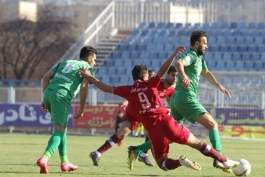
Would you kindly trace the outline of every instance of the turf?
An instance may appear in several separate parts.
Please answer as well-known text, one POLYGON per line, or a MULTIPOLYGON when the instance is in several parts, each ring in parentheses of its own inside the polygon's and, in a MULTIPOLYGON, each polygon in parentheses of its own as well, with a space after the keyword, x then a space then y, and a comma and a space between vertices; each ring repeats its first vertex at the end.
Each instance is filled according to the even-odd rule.
MULTIPOLYGON (((102 156, 98 167, 93 166, 88 154, 92 151, 95 150, 103 143, 104 143, 107 137, 99 136, 68 136, 68 157, 71 162, 79 166, 79 170, 68 173, 62 173, 59 166, 60 162, 59 160, 58 151, 53 155, 49 161, 49 176, 54 176, 59 177, 63 176, 80 177, 87 176, 98 177, 102 176, 119 177, 130 176, 134 177, 141 176, 160 176, 199 177, 222 177, 235 176, 231 174, 224 173, 220 170, 212 167, 212 159, 204 156, 197 151, 186 146, 174 144, 170 145, 170 150, 169 157, 173 158, 177 158, 181 155, 184 154, 190 159, 199 163, 202 167, 202 171, 196 171, 183 167, 181 167, 175 170, 165 172, 158 168, 157 166, 149 167, 140 162, 136 162, 133 171, 129 171, 126 163, 127 161, 127 147, 130 145, 136 145, 143 142, 145 138, 137 138, 129 137, 123 141, 123 146, 121 147, 116 146, 111 149, 102 156)), ((35 166, 36 160, 42 155, 49 137, 49 135, 15 134, 0 134, 0 177, 31 177, 40 176, 39 171, 39 167, 35 166)), ((259 177, 264 176, 265 170, 265 141, 226 140, 222 140, 223 153, 233 159, 243 158, 249 160, 252 166, 251 177, 259 177)), ((154 160, 149 152, 150 159, 154 162, 154 160)), ((208 143, 207 139, 202 140, 208 143)))

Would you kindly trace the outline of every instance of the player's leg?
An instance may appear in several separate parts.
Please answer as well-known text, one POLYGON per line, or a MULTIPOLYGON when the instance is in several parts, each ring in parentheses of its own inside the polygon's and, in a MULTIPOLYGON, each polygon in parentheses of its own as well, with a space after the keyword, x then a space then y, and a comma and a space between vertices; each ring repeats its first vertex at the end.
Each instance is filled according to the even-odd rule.
POLYGON ((150 148, 150 143, 148 134, 147 133, 145 140, 146 141, 142 144, 135 147, 135 151, 138 156, 138 159, 139 161, 144 163, 149 166, 154 166, 154 164, 149 160, 148 155, 148 151, 150 148))
POLYGON ((97 150, 90 153, 90 157, 92 158, 93 164, 94 166, 98 166, 99 160, 100 160, 100 156, 111 148, 116 144, 118 143, 128 135, 131 131, 131 122, 126 120, 122 122, 120 127, 117 133, 112 135, 112 136, 107 139, 104 144, 97 149, 97 150))
POLYGON ((143 124, 141 124, 140 129, 140 137, 144 137, 144 128, 143 124))

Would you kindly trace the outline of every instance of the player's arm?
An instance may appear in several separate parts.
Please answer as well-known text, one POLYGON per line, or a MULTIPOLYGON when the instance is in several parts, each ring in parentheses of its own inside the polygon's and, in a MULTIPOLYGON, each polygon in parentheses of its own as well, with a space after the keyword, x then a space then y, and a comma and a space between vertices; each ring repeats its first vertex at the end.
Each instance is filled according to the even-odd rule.
POLYGON ((125 110, 128 104, 128 100, 124 99, 126 100, 123 100, 123 101, 119 103, 118 107, 121 109, 122 108, 125 110))
POLYGON ((166 100, 168 104, 169 106, 170 104, 170 100, 171 96, 167 96, 166 99, 166 100))
POLYGON ((86 69, 81 68, 81 69, 78 70, 81 75, 85 78, 87 79, 102 91, 105 92, 113 94, 114 93, 113 91, 113 87, 102 82, 98 80, 98 79, 91 75, 90 71, 86 69))
POLYGON ((182 59, 180 59, 182 58, 178 59, 174 66, 175 66, 178 73, 181 77, 182 79, 182 85, 184 88, 188 88, 190 84, 190 82, 187 75, 186 74, 184 68, 186 66, 186 62, 182 59))
POLYGON ((185 50, 185 47, 183 46, 179 46, 172 54, 161 66, 157 74, 161 79, 168 70, 174 60, 176 56, 185 50))
POLYGON ((48 85, 50 81, 51 80, 52 80, 55 74, 52 70, 50 71, 48 71, 44 76, 42 82, 43 94, 48 85))
POLYGON ((84 78, 81 84, 80 89, 80 103, 78 112, 74 117, 74 119, 77 119, 82 117, 84 112, 85 106, 87 95, 88 90, 89 82, 88 80, 84 78))
POLYGON ((229 91, 225 88, 219 83, 211 72, 207 69, 203 69, 201 72, 202 77, 210 83, 218 88, 230 98, 231 98, 229 91))

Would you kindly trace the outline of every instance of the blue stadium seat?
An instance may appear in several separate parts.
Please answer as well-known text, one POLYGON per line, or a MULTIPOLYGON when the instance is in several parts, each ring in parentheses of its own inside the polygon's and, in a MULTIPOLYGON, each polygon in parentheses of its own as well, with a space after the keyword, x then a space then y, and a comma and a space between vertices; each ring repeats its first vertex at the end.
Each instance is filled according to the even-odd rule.
MULTIPOLYGON (((245 39, 245 44, 249 44, 249 45, 253 43, 254 39, 252 36, 246 36, 245 39)), ((242 36, 244 36, 243 33, 242 36)))
POLYGON ((121 57, 119 58, 124 59, 129 59, 130 53, 128 52, 124 52, 126 51, 122 52, 121 57))
POLYGON ((107 74, 107 70, 105 68, 101 68, 101 70, 100 68, 96 74, 99 75, 106 75, 107 74))
POLYGON ((190 42, 189 37, 181 37, 179 43, 179 45, 183 45, 186 46, 187 49, 190 44, 190 42))
POLYGON ((212 52, 218 52, 219 50, 219 45, 212 45, 210 46, 209 47, 209 51, 212 52))
POLYGON ((251 55, 251 59, 252 61, 256 61, 260 60, 260 54, 256 53, 252 53, 251 55))
POLYGON ((231 37, 231 30, 227 28, 222 29, 224 30, 217 29, 216 34, 216 35, 220 35, 221 37, 221 35, 229 37, 230 35, 231 37))
POLYGON ((237 52, 238 48, 237 45, 230 45, 228 49, 229 52, 237 52))
POLYGON ((135 36, 140 35, 140 31, 141 33, 140 29, 133 29, 131 35, 135 36))
POLYGON ((127 44, 119 44, 118 46, 118 50, 121 51, 127 51, 127 44))
POLYGON ((241 54, 239 53, 233 53, 232 58, 234 60, 241 60, 241 54))
POLYGON ((177 35, 182 36, 186 36, 187 34, 186 35, 186 30, 184 29, 180 29, 182 30, 179 30, 177 35))
POLYGON ((237 28, 240 29, 247 29, 247 24, 244 22, 239 22, 237 28))
POLYGON ((168 34, 168 33, 167 29, 162 29, 158 31, 157 36, 167 36, 168 34))
POLYGON ((125 76, 121 76, 123 77, 120 77, 120 81, 119 81, 121 85, 124 85, 131 84, 129 81, 129 77, 125 76))
POLYGON ((153 44, 156 44, 161 43, 162 37, 154 37, 153 40, 153 44))
POLYGON ((173 46, 175 45, 169 44, 165 44, 164 51, 167 52, 173 52, 174 50, 173 46))
POLYGON ((216 69, 216 61, 210 60, 209 59, 206 63, 208 68, 212 70, 212 69, 216 69))
POLYGON ((121 57, 121 53, 119 51, 115 51, 111 53, 110 58, 112 59, 116 59, 121 57))
POLYGON ((143 60, 148 58, 149 54, 148 52, 141 52, 139 58, 139 59, 143 60))
POLYGON ((228 52, 229 46, 227 45, 220 45, 219 48, 219 52, 228 52))
POLYGON ((161 61, 157 60, 152 60, 151 64, 150 62, 150 67, 148 68, 152 68, 156 70, 157 67, 158 69, 161 65, 161 61))
POLYGON ((256 23, 249 23, 248 25, 248 29, 255 29, 256 27, 256 23))
POLYGON ((258 30, 259 29, 263 29, 263 31, 265 27, 265 23, 263 22, 259 22, 257 25, 258 30))
POLYGON ((147 45, 146 48, 147 51, 155 51, 155 49, 156 45, 153 43, 151 43, 147 45))
POLYGON ((208 38, 208 42, 211 46, 211 44, 215 44, 216 42, 216 37, 212 36, 214 37, 210 37, 208 38))
POLYGON ((214 29, 219 29, 220 27, 220 23, 216 22, 214 22, 211 24, 211 28, 214 29))
POLYGON ((154 22, 149 22, 147 26, 147 28, 155 28, 156 27, 156 23, 154 22))
POLYGON ((235 39, 235 44, 244 44, 244 38, 241 36, 237 36, 235 39))
POLYGON ((217 61, 218 60, 222 60, 223 56, 222 57, 222 53, 216 53, 218 52, 214 53, 213 57, 214 58, 212 59, 217 61))
POLYGON ((151 36, 147 36, 143 39, 143 43, 148 44, 152 44, 153 42, 153 37, 151 36))
MULTIPOLYGON (((255 45, 249 45, 247 48, 247 52, 256 52, 257 48, 255 45)), ((247 44, 251 44, 253 43, 249 43, 247 44)))
POLYGON ((106 68, 107 67, 111 67, 114 66, 114 61, 112 60, 106 60, 105 63, 106 68))
POLYGON ((163 52, 164 53, 159 52, 157 58, 157 59, 162 60, 166 60, 167 58, 167 53, 163 52))
POLYGON ((120 78, 116 76, 112 77, 110 77, 110 84, 116 85, 119 84, 120 78))
POLYGON ((230 24, 230 28, 232 28, 233 29, 238 27, 238 23, 236 22, 231 22, 230 24))
POLYGON ((232 54, 227 52, 226 52, 224 53, 223 54, 223 60, 229 61, 227 60, 232 60, 232 54))
POLYGON ((125 40, 125 43, 133 43, 134 41, 134 36, 127 36, 125 40))
POLYGON ((264 38, 265 34, 265 30, 261 30, 260 35, 261 36, 263 36, 264 38))
POLYGON ((157 28, 161 29, 166 27, 166 24, 163 22, 158 22, 156 26, 156 28, 157 28))
POLYGON ((168 31, 168 35, 171 36, 175 36, 176 34, 176 30, 175 29, 171 29, 168 31))
POLYGON ((148 29, 144 29, 140 31, 140 35, 143 36, 145 36, 149 34, 149 30, 148 29))
POLYGON ((147 35, 152 36, 157 36, 158 34, 158 29, 154 28, 149 30, 149 34, 147 35))
POLYGON ((225 44, 226 42, 226 38, 223 36, 217 36, 217 40, 216 43, 219 44, 225 44))
POLYGON ((257 52, 265 52, 265 46, 263 45, 259 45, 257 48, 257 52))
POLYGON ((133 60, 138 60, 139 58, 139 53, 137 52, 133 52, 131 53, 129 58, 133 60))
POLYGON ((139 51, 145 51, 146 49, 146 45, 144 44, 138 44, 136 50, 139 51))
POLYGON ((157 59, 157 53, 155 52, 149 52, 148 58, 146 59, 153 59, 151 60, 156 59, 157 59))
POLYGON ((241 60, 245 61, 250 60, 251 60, 251 54, 249 53, 243 53, 241 57, 241 60))
POLYGON ((106 76, 102 77, 101 81, 107 84, 111 83, 110 82, 110 77, 109 76, 106 76))
POLYGON ((134 62, 135 61, 129 60, 124 60, 123 65, 123 67, 127 68, 131 68, 133 66, 134 62))
POLYGON ((175 28, 178 28, 176 29, 181 28, 183 27, 183 24, 181 23, 176 23, 175 28))
POLYGON ((264 70, 264 61, 255 61, 254 64, 254 69, 257 70, 264 70))
POLYGON ((161 43, 164 44, 170 44, 171 42, 170 38, 168 36, 164 36, 166 37, 161 38, 161 43))
POLYGON ((187 23, 184 25, 184 29, 185 27, 187 29, 192 27, 192 24, 191 23, 187 23))
POLYGON ((235 63, 235 69, 238 70, 243 70, 244 68, 244 62, 240 61, 237 60, 235 63))
POLYGON ((114 63, 114 67, 119 68, 119 67, 123 67, 124 63, 124 60, 123 60, 117 59, 119 60, 115 60, 114 63))
POLYGON ((235 62, 231 60, 229 61, 227 61, 225 67, 227 70, 233 70, 235 66, 235 62))
POLYGON ((137 46, 136 44, 130 44, 127 46, 127 50, 130 51, 136 51, 137 49, 136 50, 137 46))
POLYGON ((143 43, 144 40, 145 39, 140 36, 138 36, 134 38, 134 42, 135 44, 139 44, 143 43))
POLYGON ((220 27, 221 29, 228 28, 229 28, 229 24, 227 23, 220 23, 220 27))
POLYGON ((181 37, 177 36, 173 36, 171 39, 171 43, 179 45, 177 44, 180 44, 180 41, 181 37))
POLYGON ((253 70, 254 68, 254 62, 252 61, 246 61, 244 67, 244 69, 249 70, 253 70))
POLYGON ((248 36, 246 37, 252 36, 252 34, 251 30, 247 29, 243 29, 245 30, 241 30, 242 37, 243 36, 248 36))
POLYGON ((139 28, 146 28, 147 27, 147 23, 146 22, 142 22, 139 24, 139 28))
MULTIPOLYGON (((126 77, 127 76, 131 76, 133 74, 131 72, 134 66, 133 64, 132 66, 128 67, 125 72, 126 77)), ((138 63, 137 63, 135 64, 140 64, 138 63)))
POLYGON ((238 48, 238 52, 247 52, 247 46, 245 45, 239 45, 238 48))
POLYGON ((210 24, 206 22, 202 24, 202 29, 206 29, 210 28, 210 24))
POLYGON ((196 29, 200 29, 202 25, 201 23, 194 23, 194 24, 193 28, 196 29))
POLYGON ((108 68, 107 71, 107 75, 112 76, 110 75, 115 75, 116 73, 116 68, 108 68))
POLYGON ((258 30, 254 29, 253 29, 250 34, 250 36, 259 36, 260 34, 260 32, 258 30))
POLYGON ((265 61, 265 53, 262 53, 260 59, 263 61, 265 61))
POLYGON ((120 67, 122 68, 117 68, 116 75, 118 75, 123 76, 125 73, 126 68, 120 67))
POLYGON ((158 51, 159 52, 164 50, 164 45, 160 43, 158 43, 157 45, 156 43, 155 50, 156 51, 158 51))
POLYGON ((175 24, 170 22, 169 22, 166 24, 166 28, 174 28, 175 24))
POLYGON ((230 36, 226 38, 226 44, 235 44, 235 38, 236 37, 230 36))
POLYGON ((216 69, 219 70, 224 70, 225 68, 225 62, 221 60, 220 60, 216 62, 216 69))
POLYGON ((206 52, 204 55, 204 59, 207 61, 209 61, 213 59, 213 55, 215 54, 207 51, 206 52))
POLYGON ((259 36, 260 37, 255 37, 254 42, 254 44, 258 44, 259 45, 263 44, 263 38, 259 36))

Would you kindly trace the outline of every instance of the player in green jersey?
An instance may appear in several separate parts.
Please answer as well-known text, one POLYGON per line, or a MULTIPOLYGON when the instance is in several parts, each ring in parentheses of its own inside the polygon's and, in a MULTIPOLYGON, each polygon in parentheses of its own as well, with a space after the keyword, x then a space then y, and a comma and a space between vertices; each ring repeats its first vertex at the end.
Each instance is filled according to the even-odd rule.
POLYGON ((89 70, 94 76, 94 68, 97 52, 95 48, 88 46, 86 46, 81 49, 80 53, 79 60, 70 60, 64 61, 60 63, 54 68, 50 71, 45 74, 42 82, 44 95, 43 96, 42 109, 50 112, 53 125, 53 133, 50 138, 47 146, 42 156, 38 160, 36 164, 40 167, 40 173, 48 174, 48 160, 54 153, 58 149, 60 157, 61 163, 61 169, 63 172, 68 171, 72 171, 78 169, 78 166, 74 165, 68 161, 67 154, 67 131, 68 117, 70 110, 71 105, 71 101, 76 95, 80 91, 80 107, 77 114, 73 117, 76 119, 82 117, 84 111, 87 94, 88 89, 89 81, 81 76, 78 72, 78 69, 85 68, 89 70))
MULTIPOLYGON (((190 39, 190 43, 191 47, 186 53, 182 54, 176 62, 175 66, 179 74, 177 75, 178 80, 175 88, 176 90, 170 101, 171 115, 182 125, 186 119, 187 120, 192 123, 197 122, 202 125, 209 130, 209 138, 212 145, 219 153, 222 153, 220 138, 218 128, 218 123, 214 119, 199 102, 196 95, 200 77, 200 74, 206 80, 216 87, 224 93, 230 98, 230 93, 218 82, 214 76, 208 69, 203 56, 208 47, 207 40, 207 34, 203 31, 194 31, 191 35, 190 39)), ((218 160, 214 160, 213 167, 220 168, 229 173, 218 160)))

